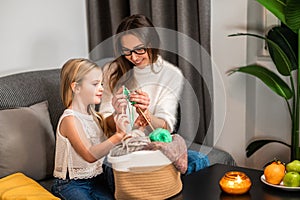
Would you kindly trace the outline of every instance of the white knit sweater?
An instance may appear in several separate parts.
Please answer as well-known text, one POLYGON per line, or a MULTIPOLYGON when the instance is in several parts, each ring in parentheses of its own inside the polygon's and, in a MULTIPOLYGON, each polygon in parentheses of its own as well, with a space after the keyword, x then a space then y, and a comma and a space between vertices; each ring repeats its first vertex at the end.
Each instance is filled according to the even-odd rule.
MULTIPOLYGON (((159 56, 157 61, 153 65, 149 65, 142 69, 135 67, 133 69, 135 78, 137 82, 137 89, 140 89, 148 94, 150 98, 150 104, 148 108, 151 113, 156 117, 161 118, 165 120, 172 131, 176 122, 177 107, 183 85, 183 76, 179 68, 164 60, 159 56)), ((112 72, 108 67, 108 63, 104 68, 104 89, 102 101, 100 107, 100 111, 105 117, 110 115, 115 111, 111 103, 112 101, 112 94, 109 88, 108 79, 107 81, 108 74, 112 72)), ((134 114, 134 121, 138 115, 133 108, 134 114)), ((148 133, 150 130, 148 128, 148 133)))

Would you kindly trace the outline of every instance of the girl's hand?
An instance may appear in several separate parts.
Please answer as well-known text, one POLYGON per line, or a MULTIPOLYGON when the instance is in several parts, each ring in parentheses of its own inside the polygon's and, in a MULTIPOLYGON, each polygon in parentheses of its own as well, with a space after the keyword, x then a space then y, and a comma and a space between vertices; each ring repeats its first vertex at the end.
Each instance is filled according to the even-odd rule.
POLYGON ((127 102, 126 97, 123 93, 123 87, 121 87, 114 95, 112 99, 112 104, 114 108, 116 113, 118 114, 123 113, 125 113, 127 106, 127 102))
POLYGON ((122 134, 124 137, 126 134, 127 127, 130 123, 129 120, 126 114, 117 114, 114 116, 114 120, 116 125, 116 131, 118 134, 122 134))
POLYGON ((139 109, 143 111, 144 112, 145 112, 150 104, 150 99, 147 93, 142 91, 143 90, 136 90, 135 92, 130 94, 130 101, 132 101, 137 102, 133 105, 137 108, 140 108, 136 110, 138 111, 137 112, 141 115, 140 111, 139 110, 139 109))

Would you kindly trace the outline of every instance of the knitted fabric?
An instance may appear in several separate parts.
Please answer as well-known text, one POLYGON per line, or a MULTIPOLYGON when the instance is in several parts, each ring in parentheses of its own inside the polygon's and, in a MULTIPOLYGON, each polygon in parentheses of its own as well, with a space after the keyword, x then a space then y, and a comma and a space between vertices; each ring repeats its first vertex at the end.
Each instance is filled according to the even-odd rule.
POLYGON ((162 142, 152 142, 147 145, 144 149, 147 150, 160 150, 164 155, 170 159, 175 167, 179 172, 183 174, 186 172, 187 168, 187 149, 186 144, 184 140, 181 136, 177 134, 173 134, 172 136, 173 136, 172 142, 168 143, 162 142))

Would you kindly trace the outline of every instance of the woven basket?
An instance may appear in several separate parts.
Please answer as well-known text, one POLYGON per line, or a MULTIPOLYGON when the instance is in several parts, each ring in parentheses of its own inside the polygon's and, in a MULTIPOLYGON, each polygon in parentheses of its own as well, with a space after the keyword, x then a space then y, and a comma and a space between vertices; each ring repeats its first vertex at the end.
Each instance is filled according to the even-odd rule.
POLYGON ((115 198, 118 200, 159 200, 166 199, 175 195, 179 193, 182 189, 182 184, 179 172, 174 168, 173 163, 156 169, 150 168, 144 171, 145 167, 134 172, 130 172, 118 171, 114 169, 115 189, 115 198))

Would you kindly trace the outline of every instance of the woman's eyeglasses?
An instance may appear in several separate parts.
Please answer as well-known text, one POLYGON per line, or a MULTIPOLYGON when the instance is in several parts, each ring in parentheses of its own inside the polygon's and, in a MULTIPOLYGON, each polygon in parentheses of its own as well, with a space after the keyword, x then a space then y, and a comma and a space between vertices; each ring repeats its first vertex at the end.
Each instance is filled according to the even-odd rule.
POLYGON ((122 50, 121 54, 125 56, 129 56, 132 55, 133 51, 135 54, 141 55, 145 54, 147 49, 148 48, 142 47, 138 47, 140 48, 136 48, 132 50, 126 49, 122 49, 122 50))

